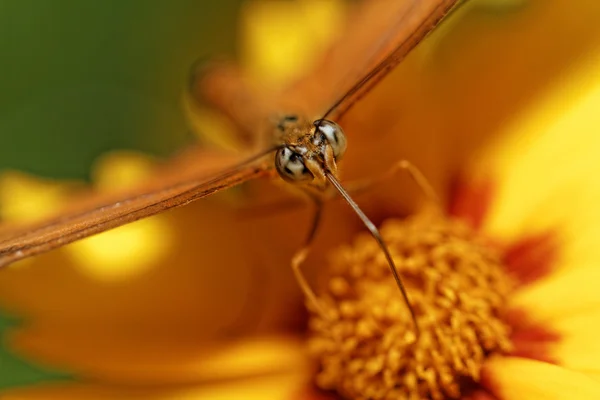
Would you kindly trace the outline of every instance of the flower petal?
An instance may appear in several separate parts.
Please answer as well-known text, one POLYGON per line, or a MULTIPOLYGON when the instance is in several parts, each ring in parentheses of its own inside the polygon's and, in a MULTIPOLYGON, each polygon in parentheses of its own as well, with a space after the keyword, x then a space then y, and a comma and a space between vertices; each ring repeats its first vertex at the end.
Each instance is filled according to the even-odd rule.
POLYGON ((561 365, 571 369, 583 372, 596 378, 600 378, 600 343, 598 340, 598 333, 600 330, 600 310, 591 307, 589 310, 574 315, 570 314, 566 314, 560 318, 549 323, 550 328, 560 335, 560 340, 552 343, 548 346, 548 354, 561 365))
POLYGON ((317 388, 313 385, 309 385, 311 386, 306 387, 290 400, 342 400, 342 397, 336 393, 332 392, 326 392, 317 388))
POLYGON ((81 182, 69 181, 62 181, 62 182, 39 178, 24 173, 7 171, 0 174, 0 203, 2 206, 0 209, 0 216, 3 222, 22 221, 33 221, 42 219, 47 217, 58 210, 69 194, 82 186, 81 182))
POLYGON ((482 385, 500 399, 538 400, 542 398, 546 400, 575 398, 579 400, 600 398, 600 383, 584 374, 548 363, 515 357, 496 357, 489 360, 482 372, 482 385))
POLYGON ((465 177, 459 177, 452 184, 450 199, 450 203, 448 207, 448 211, 451 216, 461 219, 475 229, 479 229, 482 225, 489 210, 493 196, 492 182, 471 182, 465 177))
POLYGON ((596 207, 600 199, 600 181, 596 178, 600 172, 597 156, 600 151, 600 136, 596 134, 600 119, 597 109, 600 99, 600 51, 591 56, 570 75, 568 81, 555 84, 543 100, 536 103, 536 108, 516 118, 497 142, 491 144, 482 156, 483 168, 492 172, 496 186, 495 199, 485 229, 487 233, 505 240, 525 236, 535 236, 550 231, 558 232, 561 249, 559 268, 576 267, 600 261, 600 249, 596 244, 596 239, 600 233, 600 208, 596 207))
POLYGON ((16 332, 9 340, 9 344, 15 351, 31 356, 45 364, 51 365, 66 369, 80 377, 105 382, 131 385, 158 384, 185 384, 239 378, 293 370, 304 368, 307 364, 302 347, 298 341, 283 337, 266 337, 230 342, 223 341, 210 343, 199 341, 195 341, 193 337, 181 338, 174 337, 161 338, 149 333, 145 336, 140 333, 135 333, 127 340, 120 335, 119 340, 109 337, 104 341, 101 336, 94 337, 88 332, 74 330, 70 333, 62 331, 69 328, 61 325, 60 330, 40 329, 29 329, 16 332))
POLYGON ((568 269, 518 290, 510 301, 509 319, 515 331, 513 337, 516 351, 512 354, 552 362, 591 374, 600 373, 600 347, 597 342, 597 333, 600 329, 600 314, 596 311, 600 305, 600 294, 597 288, 597 283, 600 278, 600 272, 596 265, 568 269))
POLYGON ((600 268, 596 265, 588 265, 559 272, 518 290, 510 300, 509 309, 513 316, 517 316, 521 313, 526 313, 526 321, 513 321, 515 326, 522 326, 542 323, 569 315, 578 315, 596 307, 600 306, 600 292, 597 285, 600 280, 600 268))
POLYGON ((233 382, 229 381, 198 386, 164 387, 151 387, 135 388, 123 386, 114 386, 68 383, 41 385, 33 387, 15 389, 2 393, 2 400, 44 400, 48 399, 75 400, 102 400, 106 399, 121 400, 141 399, 148 400, 189 400, 196 399, 225 400, 235 399, 260 400, 289 400, 306 379, 305 373, 283 373, 233 382))
POLYGON ((279 85, 306 70, 319 58, 319 53, 338 35, 343 24, 345 13, 344 2, 337 0, 307 0, 288 2, 284 2, 269 0, 257 0, 246 3, 243 11, 242 30, 244 34, 240 36, 243 41, 244 59, 246 66, 255 77, 269 83, 279 85))
POLYGON ((557 262, 560 249, 557 243, 556 237, 551 233, 523 238, 513 243, 505 249, 503 256, 503 262, 508 272, 516 278, 517 278, 520 284, 526 284, 537 280, 549 274, 553 269, 557 262))

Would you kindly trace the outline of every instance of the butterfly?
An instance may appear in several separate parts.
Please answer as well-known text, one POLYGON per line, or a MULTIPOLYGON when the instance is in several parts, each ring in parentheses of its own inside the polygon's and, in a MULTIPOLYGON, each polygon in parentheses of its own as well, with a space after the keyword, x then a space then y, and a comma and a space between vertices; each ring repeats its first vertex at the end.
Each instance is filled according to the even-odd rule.
MULTIPOLYGON (((355 20, 350 21, 352 34, 332 49, 316 67, 317 73, 297 81, 284 91, 280 101, 258 100, 252 105, 253 112, 248 112, 248 98, 243 86, 233 87, 236 71, 233 67, 217 67, 200 77, 194 75, 191 92, 197 90, 216 107, 224 111, 237 126, 242 137, 260 144, 263 148, 249 157, 218 154, 207 150, 192 150, 172 160, 149 181, 132 190, 106 195, 95 195, 82 199, 60 214, 33 226, 7 227, 0 231, 0 267, 161 212, 185 205, 223 190, 263 177, 279 177, 301 189, 317 206, 321 203, 325 192, 335 190, 351 206, 379 244, 386 257, 399 288, 411 312, 407 294, 389 253, 375 226, 352 199, 338 178, 337 162, 341 159, 347 147, 347 139, 341 125, 344 115, 397 65, 457 4, 459 0, 370 0, 361 4, 355 20), (257 127, 273 115, 265 135, 257 135, 257 127), (359 59, 364 61, 348 68, 347 59, 359 59), (299 110, 293 113, 278 113, 277 108, 299 110), (320 115, 315 119, 308 119, 314 115, 320 115)), ((299 270, 317 226, 321 209, 319 205, 306 245, 297 253, 292 262, 297 279, 309 299, 316 300, 299 270)))

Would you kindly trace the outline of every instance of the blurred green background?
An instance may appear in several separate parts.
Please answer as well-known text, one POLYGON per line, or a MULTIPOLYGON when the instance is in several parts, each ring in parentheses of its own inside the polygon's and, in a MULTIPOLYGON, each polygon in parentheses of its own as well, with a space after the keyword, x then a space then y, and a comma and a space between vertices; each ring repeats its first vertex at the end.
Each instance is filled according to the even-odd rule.
MULTIPOLYGON (((195 0, 113 0, 93 1, 71 0, 0 0, 0 168, 21 170, 47 177, 87 179, 91 164, 97 156, 110 149, 135 149, 158 155, 170 154, 192 139, 187 131, 180 105, 180 97, 191 63, 199 57, 235 53, 237 11, 242 0, 201 1, 195 0)), ((0 389, 47 380, 68 378, 68 373, 50 370, 29 364, 0 345, 0 389)), ((0 333, 3 337, 18 320, 0 312, 0 333)))
POLYGON ((161 1, 157 0, 115 0, 93 1, 69 0, 40 1, 34 0, 0 0, 0 52, 2 59, 0 79, 0 169, 16 168, 47 176, 64 177, 85 177, 93 158, 109 148, 134 148, 157 154, 165 154, 181 146, 186 139, 186 129, 180 107, 180 94, 190 65, 196 57, 233 52, 237 10, 240 0, 212 2, 192 0, 161 1))

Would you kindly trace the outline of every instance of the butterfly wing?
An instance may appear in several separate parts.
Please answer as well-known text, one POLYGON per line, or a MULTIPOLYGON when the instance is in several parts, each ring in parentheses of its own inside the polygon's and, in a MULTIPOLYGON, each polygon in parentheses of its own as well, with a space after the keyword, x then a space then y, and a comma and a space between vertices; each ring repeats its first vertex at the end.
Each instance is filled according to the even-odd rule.
POLYGON ((350 107, 395 67, 425 37, 460 0, 371 0, 358 3, 351 11, 343 33, 313 68, 286 88, 277 93, 254 83, 239 67, 227 63, 199 64, 193 68, 190 83, 190 99, 200 103, 204 102, 223 112, 245 136, 256 137, 256 130, 266 118, 278 112, 291 111, 314 117, 326 116, 337 121, 350 107), (250 127, 253 132, 244 132, 250 127))
POLYGON ((175 159, 155 174, 151 180, 132 190, 104 195, 90 194, 79 199, 60 214, 40 223, 29 226, 16 226, 5 229, 0 233, 0 268, 18 260, 54 249, 95 234, 174 208, 182 206, 220 191, 268 174, 271 166, 256 156, 246 162, 239 163, 239 159, 223 154, 215 154, 199 151, 189 151, 184 155, 175 159))
POLYGON ((414 47, 425 38, 459 1, 455 0, 373 0, 361 2, 352 12, 343 35, 307 76, 297 81, 282 93, 282 102, 288 102, 290 107, 307 110, 312 110, 318 115, 338 120, 349 110, 351 106, 400 63, 414 47))
MULTIPOLYGON (((265 138, 261 137, 265 121, 282 110, 270 91, 248 77, 240 67, 223 61, 211 61, 213 62, 195 63, 192 68, 188 92, 184 99, 189 120, 197 119, 200 109, 208 106, 212 112, 216 111, 226 117, 236 127, 235 140, 240 143, 242 148, 263 146, 265 138)), ((209 132, 198 132, 203 135, 209 132)))
MULTIPOLYGON (((238 81, 226 73, 224 79, 208 79, 218 90, 207 90, 223 96, 207 96, 220 108, 228 110, 232 119, 242 121, 239 126, 254 127, 258 125, 256 116, 271 113, 273 109, 265 104, 276 104, 283 109, 314 110, 328 110, 329 118, 340 118, 354 103, 398 64, 435 26, 458 0, 369 0, 361 3, 354 12, 345 35, 317 65, 315 71, 288 88, 279 99, 265 95, 265 101, 249 101, 257 90, 241 90, 237 84, 233 90, 224 90, 220 82, 226 82, 229 86, 238 81), (263 111, 238 115, 249 103, 263 111), (339 74, 354 65, 348 73, 339 74), (227 96, 235 91, 238 97, 227 96)), ((200 159, 185 163, 176 160, 166 172, 160 173, 150 182, 135 190, 111 196, 93 196, 80 202, 52 219, 30 227, 5 229, 0 234, 0 266, 65 245, 72 242, 172 208, 179 207, 222 190, 269 173, 270 164, 258 161, 231 167, 224 173, 211 177, 220 168, 210 168, 200 159)), ((212 167, 221 163, 209 163, 212 167)))

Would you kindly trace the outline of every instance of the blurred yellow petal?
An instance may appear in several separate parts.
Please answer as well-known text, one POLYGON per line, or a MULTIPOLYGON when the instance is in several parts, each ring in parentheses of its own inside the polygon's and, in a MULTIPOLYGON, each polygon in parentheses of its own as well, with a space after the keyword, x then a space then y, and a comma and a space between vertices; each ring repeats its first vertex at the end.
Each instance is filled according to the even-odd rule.
POLYGON ((513 321, 515 330, 513 337, 515 348, 514 354, 544 361, 550 361, 567 368, 600 378, 600 344, 597 339, 600 331, 600 312, 598 312, 600 297, 594 287, 598 276, 592 272, 598 267, 591 267, 587 270, 573 270, 548 279, 516 293, 515 298, 511 303, 520 302, 520 308, 513 308, 513 321))
POLYGON ((191 131, 200 138, 201 143, 208 143, 224 150, 243 150, 242 145, 239 139, 239 135, 234 125, 227 117, 216 111, 210 110, 202 106, 195 104, 195 100, 186 93, 182 102, 187 121, 191 128, 191 131))
POLYGON ((482 154, 484 169, 492 175, 496 184, 495 196, 485 230, 493 236, 507 240, 514 237, 533 235, 549 231, 558 232, 560 243, 560 265, 574 267, 600 261, 600 248, 594 244, 600 232, 600 208, 596 206, 600 201, 600 180, 596 179, 600 172, 600 164, 597 157, 600 152, 600 137, 597 133, 597 128, 600 124, 600 115, 597 111, 600 101, 600 51, 584 65, 571 74, 567 82, 558 82, 548 93, 545 100, 539 102, 533 110, 526 112, 514 121, 499 141, 490 145, 489 151, 482 154))
POLYGON ((600 399, 600 383, 582 373, 577 372, 555 365, 537 361, 514 357, 495 357, 488 361, 483 370, 483 385, 498 398, 504 400, 537 400, 541 399, 550 400, 579 399, 577 400, 593 399, 600 399))
POLYGON ((250 74, 264 82, 276 86, 297 76, 300 72, 308 70, 326 47, 341 31, 345 15, 344 1, 338 0, 300 0, 296 1, 258 0, 246 3, 242 15, 242 33, 240 37, 243 51, 243 61, 250 74))
POLYGON ((250 338, 240 341, 199 341, 191 335, 155 333, 131 332, 129 336, 121 335, 118 341, 112 340, 110 329, 99 327, 107 337, 96 337, 85 331, 75 327, 69 332, 64 331, 67 327, 61 326, 55 329, 38 327, 18 331, 9 338, 9 345, 16 351, 27 356, 33 356, 40 362, 66 369, 80 377, 98 381, 132 385, 157 384, 183 384, 245 378, 251 376, 290 371, 307 368, 308 363, 299 340, 283 337, 264 337, 250 338))
POLYGON ((155 166, 154 160, 147 155, 130 151, 114 151, 103 155, 95 162, 92 173, 92 176, 95 188, 104 191, 111 191, 133 186, 151 176, 152 170, 155 166))
POLYGON ((259 377, 253 377, 243 380, 221 382, 196 386, 131 388, 133 387, 70 383, 49 384, 11 390, 2 393, 2 400, 45 400, 50 399, 73 400, 131 400, 135 399, 144 400, 230 400, 234 399, 253 400, 290 400, 299 391, 301 386, 306 383, 306 371, 300 371, 289 373, 280 373, 259 377))
POLYGON ((47 217, 57 211, 72 192, 82 185, 80 183, 62 181, 46 180, 23 173, 17 172, 3 172, 0 176, 0 216, 3 221, 34 221, 47 217))
POLYGON ((560 273, 555 273, 534 283, 523 287, 514 293, 509 302, 509 308, 514 312, 525 311, 527 317, 526 324, 538 324, 567 315, 579 315, 600 306, 600 290, 598 290, 598 282, 600 282, 600 268, 596 265, 586 265, 566 270, 560 273))
MULTIPOLYGON (((141 352, 150 351, 155 343, 167 349, 167 343, 181 344, 179 353, 185 360, 188 352, 194 353, 208 349, 215 337, 233 339, 249 332, 263 332, 289 326, 302 315, 297 286, 287 266, 292 252, 303 237, 303 231, 297 230, 284 237, 272 226, 293 226, 304 215, 303 210, 274 217, 252 218, 239 218, 229 206, 210 199, 164 214, 173 226, 176 238, 168 256, 168 263, 156 262, 142 274, 133 274, 115 279, 100 279, 89 273, 82 273, 82 268, 63 252, 52 252, 32 260, 32 269, 6 269, 0 276, 1 306, 28 322, 18 328, 25 333, 32 328, 31 338, 42 333, 36 328, 43 327, 50 337, 39 346, 47 357, 57 360, 67 369, 76 369, 79 364, 87 365, 96 357, 103 359, 113 358, 114 364, 126 364, 132 360, 125 348, 141 352)), ((336 219, 333 215, 325 219, 326 224, 333 225, 336 219)), ((26 354, 37 360, 36 352, 32 350, 26 354)), ((32 338, 31 349, 39 344, 32 338)), ((323 246, 331 245, 325 239, 323 246)))
MULTIPOLYGON (((77 242, 66 248, 67 253, 74 258, 75 264, 83 273, 89 274, 94 278, 102 280, 121 280, 144 272, 166 258, 175 238, 171 225, 165 216, 161 215, 156 217, 136 222, 77 242)), ((93 173, 94 187, 100 191, 107 192, 115 191, 122 188, 132 187, 150 176, 156 163, 149 157, 140 153, 125 151, 115 151, 104 155, 95 163, 93 173)))
MULTIPOLYGON (((73 257, 76 266, 84 273, 88 274, 93 278, 104 280, 122 280, 143 272, 155 265, 157 261, 164 260, 173 244, 174 238, 174 232, 166 217, 159 215, 157 217, 135 222, 75 243, 65 248, 66 252, 73 257)), ((94 166, 93 174, 94 186, 98 191, 109 192, 128 187, 132 187, 150 176, 156 164, 150 157, 139 153, 126 151, 115 151, 104 155, 98 159, 94 166)))
POLYGON ((558 334, 561 339, 548 346, 548 352, 550 357, 555 360, 561 365, 570 369, 586 373, 596 378, 600 378, 600 342, 598 339, 598 332, 600 332, 600 311, 596 306, 574 315, 570 314, 566 314, 548 323, 549 328, 558 334))
MULTIPOLYGON (((57 212, 72 193, 83 186, 81 182, 69 181, 59 181, 43 179, 19 172, 8 171, 0 174, 0 218, 3 222, 2 228, 10 228, 10 222, 31 222, 46 218, 57 212)), ((14 268, 32 265, 32 259, 26 259, 14 264, 14 268)))
POLYGON ((135 222, 118 228, 80 241, 68 246, 66 250, 73 260, 78 269, 96 279, 110 281, 127 279, 145 272, 159 262, 166 260, 174 240, 174 233, 168 219, 163 216, 153 218, 135 222))
MULTIPOLYGON (((482 13, 482 7, 476 7, 480 2, 465 2, 470 11, 463 16, 459 24, 454 24, 454 30, 445 30, 445 38, 436 38, 437 52, 426 67, 424 76, 420 77, 421 86, 415 97, 425 97, 428 107, 435 108, 420 119, 425 120, 432 115, 441 122, 439 129, 445 132, 444 138, 449 139, 440 157, 448 159, 445 172, 450 173, 465 167, 465 159, 470 158, 473 151, 485 144, 494 136, 500 137, 511 131, 504 126, 517 115, 536 103, 554 83, 570 76, 577 64, 600 45, 600 3, 587 1, 556 0, 549 2, 526 1, 524 7, 505 13, 482 13)), ((485 162, 467 167, 470 172, 490 172, 485 162)), ((403 132, 422 132, 422 122, 403 132)), ((418 160, 410 154, 411 160, 418 160)))
POLYGON ((207 386, 207 387, 186 393, 182 399, 217 400, 243 399, 246 400, 289 400, 293 398, 306 383, 307 379, 306 370, 299 373, 285 374, 236 382, 233 384, 224 383, 219 385, 207 386))

